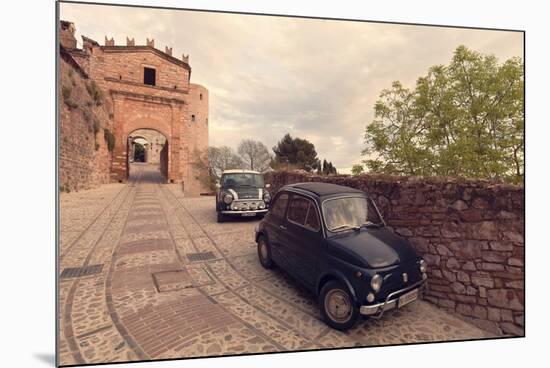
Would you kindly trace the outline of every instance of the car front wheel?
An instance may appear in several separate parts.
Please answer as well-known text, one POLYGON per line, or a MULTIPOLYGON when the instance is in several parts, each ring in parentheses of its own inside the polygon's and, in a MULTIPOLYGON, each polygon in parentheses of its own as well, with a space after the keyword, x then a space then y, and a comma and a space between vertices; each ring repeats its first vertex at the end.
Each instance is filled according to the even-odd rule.
POLYGON ((359 310, 355 305, 349 290, 338 281, 328 281, 323 287, 320 294, 320 303, 321 314, 326 323, 331 327, 343 331, 353 327, 357 320, 359 314, 359 310))
POLYGON ((217 212, 217 222, 220 223, 224 222, 225 220, 225 216, 221 212, 217 212))
POLYGON ((271 269, 274 265, 273 261, 271 257, 271 250, 268 242, 265 236, 260 236, 257 243, 258 251, 258 255, 260 262, 263 267, 267 269, 271 269))

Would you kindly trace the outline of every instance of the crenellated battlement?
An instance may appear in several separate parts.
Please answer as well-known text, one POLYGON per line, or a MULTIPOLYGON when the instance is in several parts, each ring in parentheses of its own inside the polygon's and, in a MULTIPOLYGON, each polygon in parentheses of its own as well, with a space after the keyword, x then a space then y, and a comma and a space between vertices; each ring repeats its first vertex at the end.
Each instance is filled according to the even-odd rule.
MULTIPOLYGON (((104 46, 111 47, 116 46, 115 41, 113 37, 109 38, 105 36, 104 46)), ((155 40, 152 38, 146 38, 146 43, 144 46, 155 48, 157 50, 163 52, 155 47, 155 40)), ((126 35, 126 47, 140 46, 135 44, 135 38, 130 38, 126 35)), ((170 56, 173 56, 173 48, 166 46, 165 47, 164 53, 170 56)), ((84 36, 82 36, 85 44, 91 46, 92 41, 96 45, 98 43, 84 36)), ((182 54, 181 60, 186 63, 189 63, 189 55, 182 54)), ((74 25, 69 22, 62 21, 62 22, 71 24, 73 29, 71 34, 74 34, 74 25)), ((69 29, 69 25, 61 26, 69 29)))

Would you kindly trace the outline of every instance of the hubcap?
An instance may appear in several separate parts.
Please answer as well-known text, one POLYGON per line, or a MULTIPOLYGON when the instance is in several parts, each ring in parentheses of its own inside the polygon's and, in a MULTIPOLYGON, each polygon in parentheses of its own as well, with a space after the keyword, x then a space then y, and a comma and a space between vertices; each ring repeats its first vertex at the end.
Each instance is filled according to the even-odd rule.
POLYGON ((267 247, 264 241, 262 239, 260 242, 260 255, 262 259, 263 263, 264 262, 266 261, 268 256, 268 252, 267 247))
POLYGON ((345 323, 350 320, 352 308, 351 303, 349 297, 346 292, 340 289, 333 289, 328 292, 325 298, 324 305, 325 303, 325 309, 330 319, 336 322, 341 323, 345 323))

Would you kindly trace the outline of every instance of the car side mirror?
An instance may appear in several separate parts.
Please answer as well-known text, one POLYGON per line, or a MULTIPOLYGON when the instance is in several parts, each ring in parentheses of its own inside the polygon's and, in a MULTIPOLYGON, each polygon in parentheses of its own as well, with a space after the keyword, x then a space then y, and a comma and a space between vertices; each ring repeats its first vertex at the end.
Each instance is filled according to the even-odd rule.
POLYGON ((271 183, 270 185, 269 183, 264 186, 268 189, 271 187, 271 183))
POLYGON ((218 181, 215 185, 216 188, 219 189, 221 188, 221 186, 219 182, 218 181))

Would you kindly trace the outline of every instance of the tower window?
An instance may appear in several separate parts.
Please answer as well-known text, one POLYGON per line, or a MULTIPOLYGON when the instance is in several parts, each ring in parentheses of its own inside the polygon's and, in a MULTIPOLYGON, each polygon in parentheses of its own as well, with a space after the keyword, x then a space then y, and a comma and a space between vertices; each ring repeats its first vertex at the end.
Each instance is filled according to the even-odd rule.
POLYGON ((155 86, 156 84, 156 70, 153 68, 144 67, 144 84, 155 86))
POLYGON ((191 116, 193 123, 195 120, 195 115, 193 115, 191 116))
POLYGON ((200 99, 201 101, 203 97, 202 93, 199 95, 200 99))

